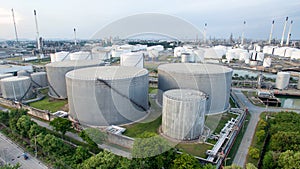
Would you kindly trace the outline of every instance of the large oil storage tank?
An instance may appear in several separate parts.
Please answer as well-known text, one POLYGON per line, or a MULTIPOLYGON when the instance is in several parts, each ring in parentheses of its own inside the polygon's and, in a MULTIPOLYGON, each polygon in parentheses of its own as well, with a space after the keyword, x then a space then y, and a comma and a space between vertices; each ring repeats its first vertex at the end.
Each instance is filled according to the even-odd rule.
POLYGON ((57 52, 54 54, 50 54, 51 62, 58 62, 63 61, 70 60, 70 52, 62 51, 61 52, 57 52))
POLYGON ((195 62, 195 58, 193 54, 189 53, 182 53, 181 58, 181 62, 184 63, 191 63, 195 62))
POLYGON ((162 123, 162 130, 163 134, 174 139, 181 140, 193 140, 199 138, 203 131, 205 118, 206 104, 207 97, 205 93, 196 90, 184 89, 176 89, 172 90, 164 91, 163 98, 162 123))
POLYGON ((132 122, 141 119, 147 114, 148 106, 148 72, 146 69, 134 67, 112 66, 105 66, 101 67, 94 67, 75 70, 67 73, 66 77, 70 117, 77 120, 82 124, 93 126, 97 126, 118 125, 132 122))
MULTIPOLYGON (((14 75, 10 73, 6 73, 8 74, 0 74, 0 80, 6 78, 11 77, 14 75)), ((2 95, 1 86, 0 84, 0 95, 2 95)))
POLYGON ((47 76, 46 72, 36 72, 31 74, 31 79, 34 87, 46 87, 48 84, 47 76))
POLYGON ((88 60, 92 59, 92 56, 90 52, 78 51, 80 52, 75 52, 70 54, 70 60, 88 60))
POLYGON ((275 88, 282 90, 287 88, 289 83, 290 77, 290 73, 286 72, 278 72, 277 75, 276 79, 275 88))
POLYGON ((125 53, 120 55, 120 65, 123 66, 130 66, 142 68, 144 67, 144 60, 143 53, 139 52, 132 52, 130 53, 125 53))
POLYGON ((56 62, 50 63, 46 65, 47 79, 48 77, 49 87, 49 95, 52 97, 56 98, 63 99, 67 98, 66 84, 65 75, 68 72, 75 69, 80 69, 80 68, 96 66, 103 65, 103 62, 98 60, 81 60, 79 61, 72 61, 56 62))
POLYGON ((26 99, 32 97, 31 82, 31 81, 30 77, 24 76, 13 76, 15 77, 11 77, 5 78, 0 80, 1 90, 3 98, 15 100, 26 99))
POLYGON ((229 106, 229 102, 230 90, 232 78, 232 69, 222 66, 211 64, 185 63, 173 63, 171 64, 163 64, 158 67, 158 93, 157 98, 159 103, 162 105, 163 99, 162 101, 163 92, 172 89, 192 89, 202 91, 208 94, 209 98, 207 104, 207 114, 221 113, 227 110, 229 106))

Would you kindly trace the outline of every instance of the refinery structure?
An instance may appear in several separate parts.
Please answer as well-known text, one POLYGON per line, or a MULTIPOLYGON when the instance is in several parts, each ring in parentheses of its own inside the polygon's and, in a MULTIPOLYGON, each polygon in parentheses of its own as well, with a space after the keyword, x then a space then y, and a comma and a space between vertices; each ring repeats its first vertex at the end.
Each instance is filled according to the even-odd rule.
MULTIPOLYGON (((248 111, 248 106, 238 99, 235 90, 245 91, 254 93, 248 97, 252 103, 262 107, 287 108, 300 109, 292 103, 294 107, 283 107, 288 105, 281 97, 300 97, 300 42, 292 38, 292 21, 287 17, 285 21, 281 41, 273 39, 274 21, 272 23, 269 38, 262 41, 257 41, 245 38, 244 31, 239 39, 219 40, 207 40, 207 24, 205 24, 202 41, 198 39, 189 41, 169 40, 155 40, 123 39, 116 37, 103 38, 99 40, 78 40, 74 28, 74 40, 57 43, 46 41, 40 37, 35 9, 36 40, 28 42, 19 42, 16 30, 16 43, 0 42, 0 55, 1 59, 0 72, 0 94, 2 102, 7 101, 47 113, 56 113, 49 110, 43 110, 39 107, 33 107, 34 103, 44 100, 48 102, 62 102, 67 103, 60 108, 67 112, 68 119, 80 130, 84 128, 96 128, 105 132, 115 134, 118 139, 135 140, 126 136, 126 130, 130 130, 132 126, 156 117, 162 119, 156 130, 156 134, 170 141, 181 142, 185 144, 198 143, 210 145, 203 156, 194 155, 204 163, 210 163, 219 166, 223 163, 245 121, 248 111), (225 122, 221 122, 220 118, 209 122, 209 118, 231 116, 225 122), (222 124, 220 131, 215 128, 222 124), (24 47, 33 45, 34 49, 24 47)), ((128 148, 132 148, 133 143, 126 146, 124 142, 113 139, 108 139, 111 143, 128 148)))

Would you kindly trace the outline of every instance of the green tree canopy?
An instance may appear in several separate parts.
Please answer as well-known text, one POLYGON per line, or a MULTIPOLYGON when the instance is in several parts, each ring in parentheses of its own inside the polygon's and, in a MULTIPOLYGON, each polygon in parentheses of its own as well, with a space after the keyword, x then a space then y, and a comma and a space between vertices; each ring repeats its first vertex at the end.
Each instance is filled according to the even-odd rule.
POLYGON ((67 119, 58 117, 56 118, 50 122, 50 124, 53 128, 55 131, 59 132, 63 135, 65 135, 66 132, 71 130, 72 122, 67 119))

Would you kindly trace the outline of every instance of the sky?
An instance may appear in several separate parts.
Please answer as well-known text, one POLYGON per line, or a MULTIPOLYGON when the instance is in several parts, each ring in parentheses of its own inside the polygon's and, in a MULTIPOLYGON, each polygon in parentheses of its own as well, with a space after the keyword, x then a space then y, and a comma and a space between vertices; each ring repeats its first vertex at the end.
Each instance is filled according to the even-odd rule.
POLYGON ((231 32, 235 38, 240 37, 244 29, 243 22, 246 21, 245 32, 245 37, 252 39, 268 39, 271 27, 272 20, 275 20, 274 32, 273 37, 277 39, 281 39, 285 17, 288 16, 289 20, 293 20, 292 35, 291 39, 300 39, 300 0, 254 0, 250 1, 242 0, 53 0, 49 1, 41 0, 0 0, 0 39, 14 39, 15 35, 11 13, 11 9, 14 9, 19 39, 35 39, 36 33, 33 10, 37 10, 37 16, 40 35, 45 39, 73 39, 73 28, 77 29, 77 37, 81 39, 89 39, 105 26, 122 18, 133 15, 145 13, 154 13, 165 14, 180 18, 190 23, 200 30, 203 30, 204 24, 207 23, 207 37, 216 38, 229 38, 231 32))

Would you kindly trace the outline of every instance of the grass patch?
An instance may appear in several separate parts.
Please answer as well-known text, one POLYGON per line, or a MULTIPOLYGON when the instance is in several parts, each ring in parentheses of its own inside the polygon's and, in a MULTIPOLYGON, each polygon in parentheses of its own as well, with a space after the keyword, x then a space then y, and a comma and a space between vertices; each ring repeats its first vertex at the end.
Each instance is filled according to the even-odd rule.
POLYGON ((148 93, 149 92, 151 94, 156 94, 158 90, 158 89, 153 87, 149 87, 148 93))
POLYGON ((62 110, 65 105, 67 104, 67 100, 53 100, 47 95, 45 98, 39 101, 34 102, 30 103, 29 102, 29 106, 39 109, 46 110, 48 110, 53 113, 59 110, 62 110))
POLYGON ((150 132, 157 133, 158 129, 161 124, 162 120, 162 116, 159 117, 153 121, 146 123, 137 123, 126 126, 125 125, 126 130, 123 134, 129 137, 137 137, 145 132, 150 132))
POLYGON ((204 158, 206 158, 207 154, 206 156, 206 151, 212 149, 213 147, 214 146, 203 143, 180 143, 175 147, 177 148, 181 151, 185 152, 192 155, 204 158))
POLYGON ((246 132, 248 125, 250 121, 251 115, 250 113, 247 113, 246 120, 245 118, 244 124, 239 133, 228 155, 228 158, 231 158, 227 160, 227 164, 230 165, 231 165, 233 161, 238 150, 240 144, 243 138, 245 132, 246 132))

